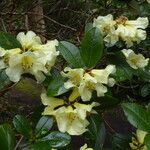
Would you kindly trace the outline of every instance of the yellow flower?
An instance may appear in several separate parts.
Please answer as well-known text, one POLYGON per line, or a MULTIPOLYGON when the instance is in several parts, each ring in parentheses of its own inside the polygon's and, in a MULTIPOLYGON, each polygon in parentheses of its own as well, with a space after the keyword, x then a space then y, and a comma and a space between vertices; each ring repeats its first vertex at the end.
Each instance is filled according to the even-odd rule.
POLYGON ((127 63, 134 69, 143 68, 148 65, 149 59, 150 58, 146 58, 141 54, 135 54, 133 50, 129 49, 123 49, 122 51, 126 58, 127 63))
POLYGON ((104 37, 104 40, 108 46, 113 46, 117 41, 122 40, 126 43, 127 47, 131 47, 132 46, 134 42, 140 43, 141 41, 146 39, 146 31, 144 30, 148 25, 148 18, 140 17, 135 20, 128 20, 128 18, 124 16, 121 16, 114 20, 113 21, 113 16, 109 14, 109 15, 102 17, 104 16, 100 16, 96 19, 94 19, 93 27, 94 26, 95 26, 99 28, 102 33, 104 37))
POLYGON ((150 0, 148 0, 147 1, 150 5, 150 0))
POLYGON ((70 101, 74 101, 77 97, 81 96, 81 99, 84 101, 88 101, 90 100, 92 96, 92 93, 95 89, 97 91, 97 95, 98 97, 103 96, 105 95, 103 94, 107 92, 107 87, 103 85, 105 84, 111 87, 115 84, 115 80, 113 78, 109 78, 109 75, 114 73, 115 71, 116 70, 114 65, 109 65, 104 69, 94 69, 92 70, 87 72, 81 68, 77 69, 65 68, 66 69, 64 70, 69 72, 65 74, 63 71, 62 75, 65 77, 67 77, 69 78, 67 82, 64 83, 64 87, 67 89, 73 88, 72 94, 70 95, 69 99, 70 101))
POLYGON ((87 144, 85 144, 79 149, 82 150, 93 150, 93 148, 87 148, 87 144))
POLYGON ((17 35, 17 39, 19 40, 22 45, 23 49, 22 50, 18 48, 7 50, 2 49, 4 48, 0 48, 0 69, 2 69, 6 68, 6 73, 10 79, 10 80, 14 82, 18 82, 20 79, 22 74, 27 73, 34 75, 38 83, 39 82, 43 82, 45 78, 45 75, 43 74, 47 74, 49 73, 51 68, 55 63, 56 58, 59 54, 60 53, 56 51, 56 46, 58 46, 58 41, 56 40, 49 41, 45 44, 42 44, 39 37, 33 32, 32 31, 28 31, 26 34, 22 32, 17 35))
POLYGON ((0 69, 3 69, 7 67, 9 62, 10 57, 14 55, 19 54, 21 51, 22 50, 18 48, 7 50, 6 50, 0 47, 0 69))
POLYGON ((114 73, 116 70, 114 65, 109 65, 104 69, 94 69, 90 71, 90 74, 86 73, 85 73, 83 78, 79 87, 79 92, 81 96, 81 99, 84 101, 88 101, 90 100, 92 96, 92 93, 95 89, 97 93, 98 98, 99 97, 104 96, 104 95, 107 91, 107 87, 103 84, 105 84, 109 86, 113 86, 115 82, 116 81, 112 78, 109 78, 109 75, 114 73))
POLYGON ((56 40, 50 40, 52 41, 47 41, 47 43, 42 45, 36 45, 33 47, 35 51, 33 52, 37 57, 41 59, 42 60, 40 61, 45 60, 46 64, 46 68, 50 71, 51 67, 54 66, 56 59, 59 54, 58 50, 57 52, 56 50, 56 46, 58 46, 58 41, 56 40))
POLYGON ((79 86, 84 74, 84 70, 82 68, 76 69, 72 69, 68 67, 67 66, 64 70, 64 72, 62 72, 62 76, 69 78, 69 79, 66 83, 65 81, 64 87, 67 89, 69 89, 73 87, 79 86), (65 73, 66 72, 68 73, 65 73))
POLYGON ((47 69, 45 67, 45 60, 38 59, 34 54, 35 53, 30 52, 26 52, 22 54, 18 54, 11 56, 13 57, 10 57, 9 61, 9 65, 7 69, 6 68, 6 73, 10 79, 10 80, 14 82, 18 82, 20 79, 22 74, 26 73, 30 73, 30 74, 34 75, 38 82, 42 82, 45 78, 44 74, 43 73, 43 72, 47 73, 47 69))
POLYGON ((145 29, 148 25, 148 18, 144 18, 140 17, 136 20, 127 20, 129 19, 123 16, 120 17, 116 19, 117 24, 117 28, 116 31, 115 31, 119 38, 120 38, 124 41, 126 42, 127 46, 127 47, 131 47, 133 45, 133 41, 134 42, 140 43, 141 40, 145 40, 146 38, 146 31, 142 30, 145 29))
POLYGON ((93 26, 99 28, 102 34, 105 35, 106 35, 111 32, 115 30, 114 24, 115 26, 115 21, 113 20, 113 16, 110 14, 106 16, 98 16, 95 20, 94 18, 93 26))
POLYGON ((21 43, 23 50, 24 51, 33 51, 33 49, 34 51, 33 46, 37 45, 41 45, 42 43, 40 37, 36 35, 33 31, 29 31, 25 34, 24 32, 20 32, 17 36, 17 40, 21 43))
POLYGON ((80 118, 80 117, 77 112, 75 108, 74 110, 71 106, 65 107, 63 106, 56 110, 55 115, 55 116, 59 130, 62 132, 67 132, 71 135, 80 135, 87 131, 86 127, 90 124, 89 123, 84 117, 84 119, 80 118))
POLYGON ((136 149, 141 150, 148 150, 146 146, 144 144, 144 139, 147 133, 148 132, 143 131, 138 129, 136 132, 136 136, 134 137, 132 137, 132 143, 129 143, 130 146, 132 150, 138 150, 136 149))
POLYGON ((71 135, 80 135, 87 131, 86 127, 90 124, 89 123, 86 118, 88 112, 89 113, 96 113, 92 108, 99 105, 98 104, 98 103, 93 102, 92 104, 83 104, 75 102, 71 104, 70 105, 70 101, 65 101, 62 99, 55 98, 51 97, 46 97, 48 96, 44 93, 41 94, 42 103, 47 106, 44 110, 43 115, 51 115, 55 117, 58 127, 58 129, 62 132, 67 132, 71 135))

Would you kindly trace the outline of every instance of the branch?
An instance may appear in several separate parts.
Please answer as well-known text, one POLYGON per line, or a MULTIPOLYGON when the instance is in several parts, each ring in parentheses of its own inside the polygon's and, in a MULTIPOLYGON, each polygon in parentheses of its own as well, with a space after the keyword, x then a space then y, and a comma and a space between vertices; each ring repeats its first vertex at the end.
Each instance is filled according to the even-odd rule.
POLYGON ((43 15, 36 13, 31 12, 21 13, 11 13, 7 12, 9 13, 0 13, 1 15, 5 15, 9 14, 14 15, 23 15, 32 14, 42 16, 48 20, 51 21, 56 24, 62 27, 67 28, 73 31, 77 31, 78 30, 74 28, 60 23, 53 19, 45 15, 43 15))

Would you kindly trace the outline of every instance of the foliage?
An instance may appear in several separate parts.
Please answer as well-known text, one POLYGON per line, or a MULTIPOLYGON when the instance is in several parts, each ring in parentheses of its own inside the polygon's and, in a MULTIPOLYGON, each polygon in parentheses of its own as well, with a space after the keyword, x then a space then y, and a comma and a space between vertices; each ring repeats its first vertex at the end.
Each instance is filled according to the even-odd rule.
MULTIPOLYGON (((89 0, 55 1, 42 0, 42 4, 36 1, 17 2, 13 1, 4 1, 0 2, 0 6, 3 6, 0 15, 2 16, 1 20, 0 45, 0 96, 2 96, 21 80, 25 77, 30 78, 42 86, 42 94, 37 90, 41 96, 42 107, 38 104, 40 108, 24 116, 20 114, 15 115, 11 125, 4 123, 0 124, 0 148, 4 150, 51 150, 59 149, 62 150, 71 150, 75 149, 86 150, 108 150, 129 150, 134 148, 144 150, 150 149, 150 105, 149 101, 150 95, 150 67, 149 54, 150 36, 149 38, 150 28, 148 24, 150 5, 148 0, 89 0), (117 131, 109 121, 109 114, 114 112, 117 109, 117 114, 123 116, 123 121, 128 122, 132 130, 125 134, 117 131), (75 137, 83 139, 85 144, 76 147, 72 142, 75 137), (32 28, 39 33, 41 37, 30 31, 32 28), (21 32, 16 36, 18 29, 22 31, 28 31, 27 33, 21 32), (58 39, 45 42, 47 38, 58 39), (7 3, 11 9, 6 9, 7 3), (36 13, 38 8, 39 14, 36 13), (121 110, 123 109, 124 117, 121 110), (38 3, 38 7, 34 3, 38 3)), ((113 114, 110 119, 115 120, 113 114)))

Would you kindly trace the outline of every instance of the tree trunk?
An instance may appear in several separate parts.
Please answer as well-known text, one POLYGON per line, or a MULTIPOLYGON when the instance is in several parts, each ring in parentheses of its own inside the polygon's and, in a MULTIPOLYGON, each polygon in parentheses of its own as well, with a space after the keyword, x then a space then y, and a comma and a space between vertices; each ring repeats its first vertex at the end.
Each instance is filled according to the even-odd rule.
POLYGON ((45 35, 46 31, 44 18, 43 14, 44 15, 43 9, 42 0, 37 0, 35 4, 32 9, 28 11, 28 14, 25 19, 26 25, 26 29, 28 30, 32 30, 39 34, 41 37, 43 42, 44 41, 45 43, 46 38, 45 40, 45 35))

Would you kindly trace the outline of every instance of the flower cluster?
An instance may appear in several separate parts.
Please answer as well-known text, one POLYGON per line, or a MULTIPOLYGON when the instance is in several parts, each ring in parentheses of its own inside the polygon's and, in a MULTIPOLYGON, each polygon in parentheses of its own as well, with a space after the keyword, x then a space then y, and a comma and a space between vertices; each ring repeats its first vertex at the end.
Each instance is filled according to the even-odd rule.
POLYGON ((145 58, 142 54, 138 53, 140 54, 135 54, 133 50, 129 49, 123 49, 122 51, 126 58, 127 63, 134 69, 143 68, 148 65, 149 59, 150 58, 145 58))
POLYGON ((121 16, 117 18, 114 20, 112 15, 110 14, 106 16, 100 16, 95 19, 94 20, 93 26, 99 28, 101 32, 104 37, 104 41, 108 44, 106 45, 112 46, 116 44, 117 42, 117 41, 121 40, 125 42, 127 46, 128 47, 134 46, 133 45, 134 42, 140 43, 141 41, 146 39, 146 31, 144 30, 148 25, 148 18, 146 17, 140 17, 135 20, 128 20, 128 18, 124 16, 121 16))
POLYGON ((109 77, 109 75, 115 73, 116 69, 114 65, 109 65, 104 69, 95 69, 86 72, 85 70, 80 68, 78 69, 65 68, 63 73, 62 71, 62 74, 63 76, 69 78, 67 82, 65 82, 64 87, 67 89, 73 88, 73 91, 69 98, 71 101, 75 99, 80 96, 83 101, 88 101, 90 100, 92 96, 92 93, 95 89, 97 93, 98 98, 99 97, 104 96, 104 95, 107 91, 107 89, 106 85, 110 86, 111 87, 115 84, 115 80, 113 78, 109 77))
POLYGON ((147 133, 148 132, 143 131, 138 129, 136 132, 136 133, 135 137, 132 137, 132 143, 129 143, 130 146, 132 150, 138 150, 136 149, 141 150, 148 150, 146 146, 144 144, 144 139, 147 133))
POLYGON ((45 78, 44 74, 50 73, 49 72, 50 70, 53 65, 54 65, 56 57, 60 53, 56 51, 56 46, 58 45, 58 41, 57 40, 47 41, 47 43, 46 44, 42 44, 40 37, 37 36, 34 32, 30 31, 29 30, 26 34, 22 32, 17 35, 17 40, 21 43, 22 47, 22 48, 9 49, 9 50, 1 48, 0 49, 0 69, 5 69, 6 73, 10 79, 10 80, 14 82, 18 82, 20 79, 22 74, 27 73, 34 75, 36 79, 38 82, 42 82, 45 78))
POLYGON ((81 148, 80 146, 80 150, 93 150, 93 148, 87 148, 87 144, 84 144, 81 148))
POLYGON ((91 104, 84 104, 74 101, 65 100, 57 98, 47 96, 46 93, 42 93, 41 95, 42 103, 47 106, 44 110, 43 115, 50 115, 54 116, 57 122, 58 128, 61 132, 67 132, 71 135, 80 135, 86 131, 87 131, 86 127, 90 124, 86 118, 88 113, 96 113, 92 108, 99 105, 98 103, 94 102, 91 104))

